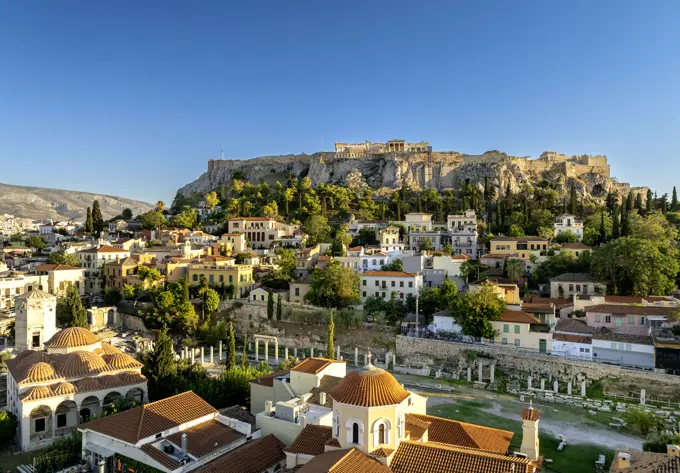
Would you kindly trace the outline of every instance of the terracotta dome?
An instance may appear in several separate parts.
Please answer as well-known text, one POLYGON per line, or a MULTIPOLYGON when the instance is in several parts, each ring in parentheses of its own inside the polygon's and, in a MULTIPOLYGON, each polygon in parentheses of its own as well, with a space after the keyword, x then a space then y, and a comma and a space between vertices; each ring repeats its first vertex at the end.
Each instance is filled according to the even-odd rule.
POLYGON ((55 395, 64 395, 76 393, 76 389, 75 386, 71 383, 67 382, 64 382, 57 384, 53 389, 55 395))
POLYGON ((392 375, 384 370, 369 365, 365 369, 348 373, 337 386, 328 393, 335 401, 346 404, 364 407, 373 407, 399 404, 409 396, 409 392, 404 389, 392 375))
POLYGON ((144 365, 139 362, 131 356, 121 353, 113 355, 105 355, 103 358, 109 366, 115 370, 119 370, 131 368, 140 368, 144 365))
POLYGON ((21 361, 28 356, 36 352, 32 350, 24 350, 20 352, 19 352, 16 357, 14 357, 13 361, 18 364, 21 361))
POLYGON ((54 362, 56 368, 63 376, 68 378, 84 376, 100 373, 107 370, 107 366, 103 358, 93 353, 85 351, 76 351, 74 352, 62 355, 54 362))
POLYGON ((22 400, 26 401, 42 399, 46 398, 53 397, 55 394, 49 386, 35 386, 23 394, 22 400))
POLYGON ((92 332, 87 329, 79 327, 69 327, 58 332, 48 341, 45 344, 46 347, 53 348, 70 348, 88 346, 97 343, 99 340, 92 332))
POLYGON ((97 352, 103 355, 112 355, 124 353, 121 350, 115 347, 111 344, 107 342, 102 342, 101 345, 101 349, 97 352))
POLYGON ((45 362, 49 363, 50 358, 46 352, 42 351, 32 351, 22 358, 17 364, 17 366, 21 371, 25 373, 34 365, 41 362, 45 362))
POLYGON ((39 362, 32 365, 26 370, 25 375, 24 382, 37 382, 46 381, 58 378, 54 370, 50 364, 46 362, 39 362))
POLYGON ((90 377, 85 377, 75 382, 75 386, 76 386, 79 392, 92 391, 101 389, 101 385, 98 379, 90 377))
POLYGON ((139 373, 135 372, 125 372, 118 375, 120 379, 122 385, 138 384, 139 383, 146 382, 146 378, 139 373))

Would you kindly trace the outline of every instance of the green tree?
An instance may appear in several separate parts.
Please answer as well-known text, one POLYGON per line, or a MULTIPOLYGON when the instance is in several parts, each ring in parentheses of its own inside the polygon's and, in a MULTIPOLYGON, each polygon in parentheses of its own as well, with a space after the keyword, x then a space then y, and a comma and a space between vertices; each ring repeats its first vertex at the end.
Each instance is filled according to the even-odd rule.
POLYGON ((568 230, 563 232, 562 232, 556 236, 554 241, 557 243, 571 243, 578 242, 578 236, 573 232, 568 230))
POLYGON ((335 327, 333 313, 331 310, 329 317, 328 329, 327 340, 327 345, 326 358, 331 360, 335 359, 334 336, 334 331, 335 327))
POLYGON ((517 237, 522 236, 524 235, 524 231, 522 227, 520 225, 516 224, 511 224, 508 230, 508 236, 513 237, 517 237))
POLYGON ((248 343, 248 339, 247 334, 244 338, 242 352, 241 363, 241 367, 245 369, 248 365, 247 347, 248 343))
POLYGON ((477 291, 464 293, 455 299, 452 305, 451 313, 455 320, 461 326, 463 334, 474 337, 493 338, 496 334, 490 322, 491 321, 500 319, 505 309, 505 301, 501 299, 488 287, 484 287, 477 291))
POLYGON ((309 235, 310 243, 317 243, 330 241, 331 228, 328 224, 327 218, 320 215, 313 215, 307 219, 303 227, 304 231, 309 235))
POLYGON ((85 228, 87 233, 93 233, 94 229, 93 221, 92 216, 92 212, 90 207, 87 207, 86 216, 85 228))
POLYGON ((272 292, 268 292, 267 305, 267 315, 269 320, 273 320, 274 316, 274 301, 272 292))
POLYGON ((648 189, 647 193, 646 204, 646 211, 650 213, 653 208, 653 203, 654 199, 653 196, 651 189, 648 189))
POLYGON ((131 209, 129 208, 124 208, 121 214, 122 218, 126 220, 131 220, 133 217, 133 213, 131 209))
POLYGON ((382 272, 383 271, 403 271, 403 263, 401 259, 395 259, 390 263, 381 267, 382 272))
POLYGON ((18 426, 18 421, 16 415, 8 411, 4 410, 5 411, 0 411, 0 445, 9 445, 10 440, 15 436, 18 426))
POLYGON ((678 209, 678 198, 676 188, 677 187, 673 186, 672 196, 671 205, 671 210, 675 211, 676 210, 678 209))
POLYGON ((343 266, 338 262, 333 260, 322 270, 315 268, 313 273, 309 292, 305 295, 305 299, 318 306, 327 307, 343 308, 356 303, 359 301, 359 274, 343 266))
POLYGON ((576 189, 575 190, 575 185, 572 181, 570 192, 569 214, 576 214, 577 210, 577 205, 578 203, 576 189))
POLYGON ((620 231, 618 210, 616 206, 613 211, 612 220, 612 238, 615 239, 619 238, 621 236, 620 231))
POLYGON ((639 212, 641 212, 643 209, 642 197, 641 193, 637 193, 636 196, 634 207, 639 212))
POLYGON ((142 371, 148 380, 149 390, 149 394, 152 399, 157 399, 165 397, 171 392, 172 388, 167 382, 176 371, 175 356, 173 349, 173 343, 167 332, 167 328, 163 327, 156 334, 153 348, 148 355, 146 362, 142 371))
POLYGON ((219 200, 215 191, 211 191, 206 194, 205 199, 205 200, 209 207, 211 211, 219 204, 219 200))
POLYGON ((203 296, 203 306, 205 314, 212 314, 217 311, 219 307, 220 299, 219 294, 213 289, 209 288, 204 291, 203 296))
POLYGON ((419 250, 420 252, 429 251, 433 249, 432 243, 429 238, 424 238, 420 241, 419 246, 419 250))
POLYGON ((55 252, 50 254, 48 258, 48 263, 53 264, 68 265, 66 266, 79 267, 80 265, 78 259, 74 253, 55 252))
POLYGON ((657 426, 661 422, 653 411, 649 411, 643 406, 633 406, 635 407, 630 407, 623 417, 628 425, 634 428, 644 435, 648 434, 652 428, 657 426))
POLYGON ((93 230, 98 234, 102 232, 104 228, 104 221, 101 210, 100 205, 98 200, 94 200, 92 208, 92 218, 93 230))
MULTIPOLYGON (((236 339, 233 324, 231 320, 228 325, 227 340, 226 367, 227 371, 228 370, 236 366, 236 339)), ((244 354, 245 352, 245 346, 246 342, 244 340, 244 354)))
POLYGON ((28 236, 30 237, 26 238, 25 242, 29 247, 37 249, 37 250, 41 250, 48 246, 47 245, 47 244, 43 238, 38 236, 28 236))
POLYGON ((276 317, 278 321, 281 321, 282 319, 282 299, 280 294, 278 295, 277 304, 276 317))
POLYGON ((196 227, 198 223, 198 214, 196 210, 188 206, 184 206, 182 212, 171 218, 170 225, 174 227, 181 228, 192 229, 196 227))
POLYGON ((520 280, 525 273, 525 265, 523 260, 515 258, 511 258, 506 260, 505 265, 505 272, 507 277, 512 280, 516 282, 520 280))
POLYGON ((166 219, 162 212, 157 210, 151 210, 141 215, 141 220, 143 228, 150 230, 157 230, 163 227, 166 223, 166 219))
POLYGON ((67 325, 70 327, 76 327, 89 328, 87 317, 87 312, 81 301, 78 289, 74 286, 69 286, 65 300, 65 310, 68 318, 67 325))
POLYGON ((136 294, 135 288, 133 285, 129 284, 124 284, 123 287, 122 295, 124 300, 131 300, 135 298, 135 292, 136 294))

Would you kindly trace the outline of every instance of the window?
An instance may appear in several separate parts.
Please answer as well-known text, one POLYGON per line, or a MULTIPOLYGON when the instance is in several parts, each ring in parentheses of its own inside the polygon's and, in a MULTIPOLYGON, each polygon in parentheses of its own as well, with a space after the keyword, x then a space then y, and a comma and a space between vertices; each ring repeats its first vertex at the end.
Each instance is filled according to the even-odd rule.
POLYGON ((515 339, 515 346, 519 347, 520 345, 520 339, 515 339))
POLYGON ((379 297, 379 292, 375 292, 375 297, 379 297))
MULTIPOLYGON (((295 296, 299 296, 300 294, 300 288, 295 288, 295 296)), ((364 295, 365 297, 365 293, 364 291, 364 295)))
POLYGON ((503 345, 507 345, 508 343, 508 342, 507 338, 502 338, 502 343, 503 345))
POLYGON ((367 281, 365 280, 363 280, 362 283, 363 286, 366 286, 367 285, 367 281))
POLYGON ((578 284, 576 286, 576 291, 580 293, 581 291, 581 286, 582 285, 578 284))
POLYGON ((634 323, 634 316, 630 316, 630 314, 627 318, 627 322, 629 325, 633 325, 634 323))
POLYGON ((572 292, 574 291, 574 286, 573 284, 569 284, 568 287, 569 287, 569 291, 572 292))
POLYGON ((261 301, 264 301, 265 297, 264 299, 264 295, 261 295, 261 301))
POLYGON ((231 275, 229 275, 229 283, 232 283, 233 281, 233 276, 231 275))
POLYGON ((366 297, 366 293, 364 290, 362 293, 362 297, 366 297))
POLYGON ((198 281, 198 276, 197 274, 193 274, 192 279, 194 281, 198 281))
POLYGON ((514 332, 515 334, 519 334, 520 332, 520 326, 518 325, 514 325, 514 332))
POLYGON ((40 348, 40 332, 33 332, 32 337, 32 347, 35 348, 40 348))
POLYGON ((601 323, 601 315, 595 315, 595 317, 594 318, 596 323, 601 323))
POLYGON ((413 282, 409 282, 409 286, 407 287, 412 288, 413 286, 413 282))
POLYGON ((391 281, 391 287, 395 287, 396 286, 396 282, 395 281, 391 281))
POLYGON ((623 325, 623 317, 616 317, 615 320, 615 326, 618 327, 622 327, 623 325))
POLYGON ((645 325, 645 317, 643 316, 641 316, 639 320, 639 324, 641 325, 645 325))
POLYGON ((355 423, 352 424, 352 443, 354 444, 358 444, 359 442, 359 424, 355 422, 355 423))
POLYGON ((384 424, 380 424, 378 432, 378 443, 380 444, 384 444, 386 443, 386 439, 385 426, 384 424))
POLYGON ((404 286, 404 281, 400 281, 400 286, 398 286, 403 288, 404 286))
POLYGON ((509 333, 509 324, 504 324, 503 328, 503 332, 505 333, 509 333))
POLYGON ((34 429, 36 433, 40 432, 44 432, 46 429, 46 418, 37 418, 39 419, 35 419, 35 429, 34 429))
POLYGON ((219 282, 222 283, 224 282, 224 275, 221 275, 220 273, 219 278, 219 282))
POLYGON ((257 297, 254 293, 253 295, 253 300, 256 301, 257 299, 257 297))
POLYGON ((375 286, 378 287, 379 287, 379 281, 376 280, 375 282, 375 286))
POLYGON ((64 414, 58 414, 57 417, 57 428, 61 428, 66 427, 67 423, 67 416, 64 412, 64 414))

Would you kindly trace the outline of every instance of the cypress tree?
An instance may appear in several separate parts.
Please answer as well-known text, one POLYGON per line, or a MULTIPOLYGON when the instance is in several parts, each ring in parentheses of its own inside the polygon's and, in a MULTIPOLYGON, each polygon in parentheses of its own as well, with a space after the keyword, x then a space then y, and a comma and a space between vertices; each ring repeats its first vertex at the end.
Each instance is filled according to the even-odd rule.
POLYGON ((634 208, 641 212, 643 208, 641 193, 637 193, 634 208))
POLYGON ((168 379, 175 371, 175 364, 172 339, 168 336, 166 327, 163 328, 157 332, 154 342, 154 347, 149 356, 148 361, 144 368, 144 374, 150 381, 149 385, 152 400, 161 399, 172 390, 172 386, 165 386, 164 381, 168 379))
POLYGON ((75 286, 71 286, 68 291, 66 303, 70 313, 69 327, 76 327, 89 328, 87 317, 87 311, 83 305, 78 292, 75 286))
POLYGON ((98 200, 94 200, 92 208, 92 218, 93 228, 96 233, 100 233, 104 228, 104 222, 100 207, 98 200))
POLYGON ((247 349, 248 341, 247 334, 244 338, 242 354, 241 366, 242 368, 246 368, 248 364, 247 349))
POLYGON ((626 211, 629 212, 633 210, 633 196, 632 192, 629 192, 626 202, 626 211))
POLYGON ((621 226, 620 232, 622 237, 628 236, 630 233, 630 225, 628 215, 628 213, 625 206, 622 205, 621 210, 621 218, 620 222, 621 222, 620 228, 621 226))
POLYGON ((86 232, 91 233, 93 232, 93 224, 91 208, 87 206, 86 217, 86 221, 85 226, 86 232))
MULTIPOLYGON (((226 360, 226 369, 228 370, 236 366, 236 343, 234 330, 232 321, 229 322, 227 337, 228 339, 227 347, 226 360)), ((244 345, 244 353, 245 351, 245 343, 244 345)))
POLYGON ((329 318, 328 331, 327 344, 326 359, 335 359, 334 338, 334 322, 333 313, 331 310, 329 318))
POLYGON ((569 213, 574 215, 576 214, 577 206, 577 196, 575 186, 576 185, 572 182, 570 193, 569 213))
POLYGON ((417 212, 422 212, 422 207, 420 195, 419 195, 417 199, 416 206, 417 212))
POLYGON ((282 304, 281 295, 278 295, 277 304, 277 320, 280 321, 282 320, 282 304))
POLYGON ((678 200, 677 193, 675 185, 673 188, 672 195, 671 206, 671 210, 675 211, 677 209, 678 205, 678 200))
POLYGON ((268 293, 267 308, 267 315, 269 320, 272 320, 274 316, 274 303, 273 296, 271 292, 268 293))
POLYGON ((619 222, 619 215, 618 210, 615 206, 614 211, 612 217, 612 239, 616 239, 620 237, 619 222))
POLYGON ((490 195, 488 181, 488 176, 485 175, 484 180, 484 195, 485 205, 488 205, 490 199, 490 195))
POLYGON ((506 188, 506 193, 505 195, 506 199, 510 197, 512 194, 510 182, 508 181, 506 188))
POLYGON ((653 206, 653 197, 652 192, 649 188, 647 192, 646 211, 649 212, 652 210, 653 206))

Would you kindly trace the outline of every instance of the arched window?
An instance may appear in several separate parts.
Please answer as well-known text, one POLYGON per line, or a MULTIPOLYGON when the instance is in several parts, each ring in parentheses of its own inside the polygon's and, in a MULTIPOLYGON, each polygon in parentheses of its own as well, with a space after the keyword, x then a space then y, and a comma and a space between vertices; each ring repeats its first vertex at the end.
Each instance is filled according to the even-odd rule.
POLYGON ((385 424, 380 424, 378 433, 379 431, 378 438, 379 444, 385 444, 386 442, 385 424))
POLYGON ((354 444, 358 444, 359 442, 359 424, 355 422, 355 423, 352 424, 352 443, 354 444))
POLYGON ((363 424, 361 420, 357 418, 350 418, 345 421, 346 435, 346 443, 348 444, 363 445, 365 440, 364 439, 364 428, 363 424))
POLYGON ((391 443, 390 442, 391 424, 389 420, 385 418, 382 418, 377 420, 373 423, 371 431, 373 436, 373 446, 376 447, 380 445, 391 443))
POLYGON ((338 411, 336 409, 333 414, 333 426, 335 434, 335 437, 338 438, 340 434, 339 415, 338 411))

